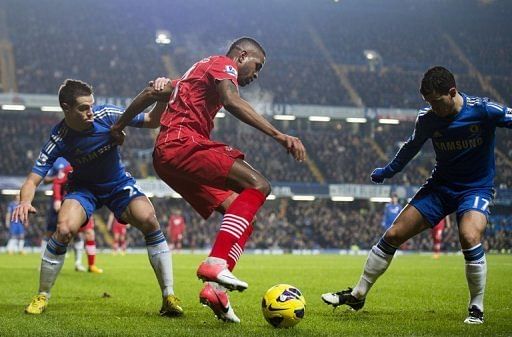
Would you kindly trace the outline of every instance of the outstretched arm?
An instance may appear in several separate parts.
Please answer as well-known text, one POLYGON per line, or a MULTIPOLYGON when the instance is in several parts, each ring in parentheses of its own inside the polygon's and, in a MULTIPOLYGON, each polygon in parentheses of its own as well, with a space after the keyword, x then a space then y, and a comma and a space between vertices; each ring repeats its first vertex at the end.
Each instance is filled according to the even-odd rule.
POLYGON ((231 80, 220 80, 217 85, 217 92, 219 93, 221 102, 225 109, 237 118, 247 124, 250 125, 273 138, 290 152, 297 161, 304 161, 306 154, 305 148, 299 138, 284 134, 278 130, 263 117, 254 110, 249 103, 241 98, 235 85, 231 80))
POLYGON ((43 177, 35 173, 31 172, 26 179, 21 189, 20 194, 20 202, 14 211, 11 217, 12 220, 20 220, 23 224, 28 224, 28 213, 35 213, 36 209, 31 205, 32 200, 33 201, 36 189, 42 181, 43 177))
MULTIPOLYGON (((153 82, 150 82, 148 86, 138 94, 127 108, 123 114, 111 128, 112 134, 121 133, 122 131, 137 114, 143 111, 156 102, 161 102, 162 104, 157 104, 153 110, 158 108, 152 116, 149 116, 153 111, 148 114, 148 122, 152 123, 158 119, 159 122, 159 115, 157 119, 158 110, 164 107, 165 108, 163 104, 168 102, 172 93, 173 89, 171 81, 168 81, 162 90, 158 90, 153 86, 153 82)), ((159 112, 161 114, 163 110, 159 112)), ((146 121, 146 115, 145 117, 145 123, 146 121)), ((155 123, 151 125, 157 124, 155 123)))
POLYGON ((371 175, 371 180, 375 183, 383 183, 384 179, 393 177, 397 173, 401 171, 407 164, 419 151, 429 136, 428 135, 417 120, 414 132, 411 136, 402 146, 395 156, 393 160, 384 167, 375 169, 371 175))

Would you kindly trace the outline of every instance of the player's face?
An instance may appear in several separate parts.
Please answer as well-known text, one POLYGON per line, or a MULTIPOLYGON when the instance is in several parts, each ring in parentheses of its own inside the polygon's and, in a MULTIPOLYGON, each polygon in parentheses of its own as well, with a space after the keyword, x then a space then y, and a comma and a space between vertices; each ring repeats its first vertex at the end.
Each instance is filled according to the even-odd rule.
POLYGON ((80 129, 86 129, 92 125, 94 118, 93 112, 92 110, 94 102, 94 98, 92 94, 87 96, 78 96, 74 105, 65 110, 65 114, 68 124, 72 125, 80 129))
POLYGON ((426 96, 424 96, 424 100, 432 107, 432 111, 438 116, 444 118, 448 117, 457 113, 455 106, 455 99, 456 92, 455 88, 451 88, 447 95, 442 95, 435 92, 426 96))
POLYGON ((254 80, 258 78, 258 75, 264 64, 265 58, 263 54, 259 51, 254 51, 250 50, 246 54, 239 57, 238 64, 238 78, 237 78, 239 85, 243 87, 249 84, 254 80))

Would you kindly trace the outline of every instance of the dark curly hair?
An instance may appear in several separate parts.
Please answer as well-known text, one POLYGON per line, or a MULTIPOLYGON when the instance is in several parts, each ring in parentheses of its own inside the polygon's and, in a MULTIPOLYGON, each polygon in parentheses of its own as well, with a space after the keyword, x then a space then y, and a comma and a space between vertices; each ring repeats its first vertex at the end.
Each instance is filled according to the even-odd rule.
POLYGON ((445 68, 441 66, 436 66, 431 68, 425 73, 423 78, 421 82, 420 93, 424 96, 430 95, 435 92, 441 95, 447 95, 450 89, 456 87, 455 79, 453 75, 450 71, 445 68))

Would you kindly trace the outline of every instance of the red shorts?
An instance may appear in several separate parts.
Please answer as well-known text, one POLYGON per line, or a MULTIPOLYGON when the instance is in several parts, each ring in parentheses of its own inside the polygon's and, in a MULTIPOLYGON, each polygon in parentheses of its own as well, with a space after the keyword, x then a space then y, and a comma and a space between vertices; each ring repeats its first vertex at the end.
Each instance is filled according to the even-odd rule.
POLYGON ((114 234, 118 234, 122 236, 125 235, 127 230, 126 225, 124 225, 116 220, 114 220, 112 227, 112 231, 114 234))
POLYGON ((159 177, 178 193, 205 219, 225 200, 234 192, 226 188, 226 179, 235 160, 244 158, 244 154, 240 151, 225 144, 216 142, 199 135, 187 135, 155 147, 153 158, 154 168, 159 177))
POLYGON ((79 229, 79 232, 84 232, 88 230, 94 230, 94 220, 93 216, 91 216, 86 224, 79 229))
POLYGON ((175 242, 177 242, 183 239, 183 233, 172 233, 170 236, 170 241, 174 243, 175 242))
POLYGON ((435 244, 436 243, 441 243, 442 239, 443 228, 439 228, 434 227, 431 231, 432 238, 435 244))

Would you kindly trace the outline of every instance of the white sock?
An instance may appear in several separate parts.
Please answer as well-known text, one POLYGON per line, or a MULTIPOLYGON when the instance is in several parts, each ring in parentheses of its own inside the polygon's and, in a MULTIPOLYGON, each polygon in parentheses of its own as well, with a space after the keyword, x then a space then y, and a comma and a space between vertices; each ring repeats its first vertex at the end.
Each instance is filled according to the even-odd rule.
POLYGON ((23 252, 24 248, 24 244, 25 240, 23 239, 19 239, 18 242, 18 246, 19 252, 23 252))
POLYGON ((75 255, 75 266, 78 265, 82 265, 82 259, 84 247, 84 241, 82 240, 75 240, 73 246, 74 251, 75 255))
MULTIPOLYGON (((160 242, 153 245, 146 245, 150 262, 150 263, 153 268, 161 289, 163 297, 174 294, 173 285, 173 281, 172 260, 170 251, 167 243, 162 233, 160 232, 163 241, 159 240, 160 242)), ((147 244, 149 239, 146 239, 147 244)))
POLYGON ((52 237, 48 243, 47 247, 43 256, 41 263, 40 279, 39 294, 46 294, 49 298, 51 289, 54 284, 57 277, 60 272, 64 263, 66 248, 66 246, 61 243, 57 243, 52 237), (53 253, 49 251, 53 251, 53 253))
POLYGON ((42 239, 41 242, 41 246, 40 251, 41 259, 43 258, 46 248, 48 241, 47 239, 42 239))
POLYGON ((7 245, 6 246, 8 253, 12 253, 14 251, 13 244, 14 239, 12 238, 11 237, 8 241, 7 245))
POLYGON ((465 265, 465 272, 470 294, 470 298, 469 307, 476 305, 483 313, 484 309, 484 295, 486 283, 487 267, 486 258, 480 243, 479 245, 467 250, 462 250, 466 258, 465 265), (470 257, 468 261, 468 257, 472 255, 474 259, 470 257))
POLYGON ((18 253, 20 251, 18 250, 19 244, 19 240, 15 238, 13 238, 12 241, 12 250, 14 253, 18 253))
POLYGON ((351 294, 355 297, 359 299, 365 298, 367 294, 370 290, 373 285, 377 280, 387 269, 392 260, 394 255, 387 254, 382 251, 376 244, 370 252, 364 267, 363 273, 359 281, 353 290, 351 294))

